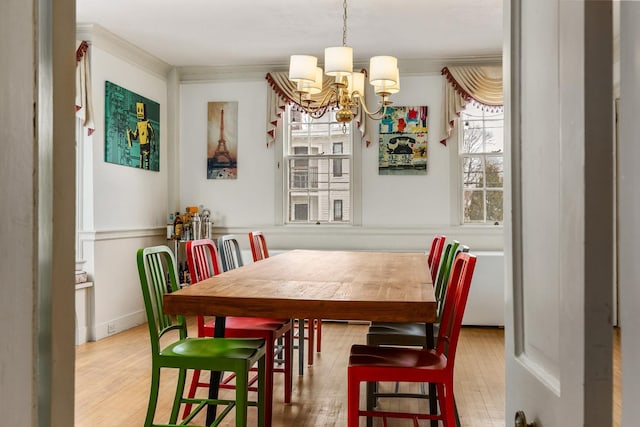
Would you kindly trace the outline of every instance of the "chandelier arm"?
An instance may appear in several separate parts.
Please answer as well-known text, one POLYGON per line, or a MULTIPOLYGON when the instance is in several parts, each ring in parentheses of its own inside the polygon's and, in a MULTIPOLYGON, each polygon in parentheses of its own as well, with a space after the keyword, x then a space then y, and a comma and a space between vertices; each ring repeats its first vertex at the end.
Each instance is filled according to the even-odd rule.
POLYGON ((375 120, 381 119, 384 115, 386 111, 386 107, 392 103, 385 97, 387 96, 382 96, 381 104, 377 111, 373 112, 369 111, 364 100, 364 97, 357 91, 353 93, 353 97, 358 99, 360 105, 367 116, 375 120))

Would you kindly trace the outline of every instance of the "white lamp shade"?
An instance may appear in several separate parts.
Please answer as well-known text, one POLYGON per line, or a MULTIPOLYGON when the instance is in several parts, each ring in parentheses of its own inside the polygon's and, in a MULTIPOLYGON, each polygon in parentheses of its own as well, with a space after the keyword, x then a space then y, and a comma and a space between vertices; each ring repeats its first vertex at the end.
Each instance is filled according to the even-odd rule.
POLYGON ((358 72, 354 72, 348 76, 349 93, 350 97, 354 92, 358 92, 361 97, 364 97, 364 85, 365 77, 364 73, 358 72))
POLYGON ((289 75, 289 79, 294 82, 298 82, 305 81, 310 83, 314 82, 316 77, 317 59, 316 57, 308 55, 291 55, 290 60, 289 75))
POLYGON ((397 80, 396 72, 398 68, 396 58, 391 56, 375 56, 370 59, 370 84, 376 86, 397 84, 397 80))
POLYGON ((334 76, 338 77, 351 74, 353 70, 353 51, 351 47, 341 46, 339 47, 333 47, 325 48, 325 64, 324 62, 325 73, 330 76, 334 76))
POLYGON ((375 85, 375 91, 376 95, 387 95, 394 94, 399 92, 400 88, 399 70, 397 68, 395 75, 396 83, 394 84, 387 84, 375 85))
POLYGON ((323 83, 323 71, 321 67, 316 67, 315 73, 315 78, 313 82, 302 81, 297 83, 297 92, 307 93, 313 95, 318 94, 322 91, 323 83))

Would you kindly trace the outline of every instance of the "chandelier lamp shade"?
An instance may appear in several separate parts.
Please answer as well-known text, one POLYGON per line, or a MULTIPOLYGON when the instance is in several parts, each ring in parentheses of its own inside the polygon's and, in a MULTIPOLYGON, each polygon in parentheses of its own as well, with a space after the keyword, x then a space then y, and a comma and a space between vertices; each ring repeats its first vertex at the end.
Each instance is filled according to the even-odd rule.
POLYGON ((313 117, 320 117, 333 106, 337 107, 336 120, 345 124, 351 122, 361 109, 368 116, 373 119, 378 120, 383 117, 386 107, 391 104, 389 96, 400 91, 399 71, 396 58, 392 56, 375 56, 370 59, 369 74, 369 82, 374 88, 374 92, 379 98, 379 108, 373 112, 367 109, 365 98, 365 72, 353 72, 353 48, 346 46, 347 16, 347 9, 346 0, 343 0, 343 46, 324 48, 324 70, 318 66, 318 61, 315 56, 305 55, 290 55, 289 79, 296 84, 296 92, 299 97, 299 105, 305 112, 313 117), (332 89, 319 100, 310 96, 322 94, 324 75, 335 78, 332 89))

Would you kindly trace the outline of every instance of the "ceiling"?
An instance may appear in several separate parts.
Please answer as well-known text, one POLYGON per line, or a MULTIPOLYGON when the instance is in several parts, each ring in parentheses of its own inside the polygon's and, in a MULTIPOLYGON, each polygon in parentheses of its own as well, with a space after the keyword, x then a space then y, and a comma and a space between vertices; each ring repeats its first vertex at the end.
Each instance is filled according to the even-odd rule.
MULTIPOLYGON (((195 66, 232 67, 265 65, 286 66, 290 54, 313 54, 322 61, 324 47, 341 45, 343 6, 341 0, 136 0, 77 0, 77 24, 96 24, 171 65, 181 67, 195 66)), ((377 55, 392 55, 398 57, 401 69, 403 61, 477 58, 500 56, 502 48, 502 0, 348 0, 347 45, 354 48, 354 59, 356 63, 366 64, 369 57, 377 55)))

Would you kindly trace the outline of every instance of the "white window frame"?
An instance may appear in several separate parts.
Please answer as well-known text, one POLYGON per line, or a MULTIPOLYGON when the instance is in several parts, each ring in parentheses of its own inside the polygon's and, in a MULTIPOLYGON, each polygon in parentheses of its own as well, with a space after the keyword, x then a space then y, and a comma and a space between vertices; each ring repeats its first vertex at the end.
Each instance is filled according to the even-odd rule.
MULTIPOLYGON (((276 192, 274 196, 275 204, 275 218, 276 224, 294 227, 317 226, 317 222, 292 222, 288 220, 289 216, 288 195, 288 160, 290 156, 285 156, 285 150, 288 145, 289 107, 286 109, 280 119, 276 130, 274 151, 275 185, 276 192)), ((362 179, 361 175, 362 147, 363 142, 358 129, 352 124, 351 137, 351 151, 349 167, 349 172, 351 181, 350 198, 350 221, 333 221, 333 203, 329 202, 329 221, 319 223, 325 226, 345 227, 362 225, 362 179)), ((329 168, 329 175, 333 176, 333 167, 329 168)), ((338 157, 349 157, 349 155, 337 154, 338 157)), ((325 154, 326 157, 333 157, 333 153, 325 154)), ((329 151, 333 151, 333 145, 330 145, 329 151)), ((343 209, 345 203, 343 198, 343 209)))
MULTIPOLYGON (((502 192, 503 208, 503 219, 496 224, 494 221, 487 221, 486 216, 487 210, 485 205, 484 212, 484 221, 468 222, 464 221, 464 197, 465 186, 462 178, 463 172, 464 159, 473 157, 481 159, 483 167, 483 175, 486 168, 486 158, 491 157, 502 156, 504 166, 504 146, 502 152, 478 152, 470 153, 462 152, 464 133, 464 124, 463 113, 461 113, 456 124, 454 133, 450 140, 456 142, 455 156, 452 156, 455 162, 454 168, 456 176, 452 183, 454 183, 456 197, 453 199, 457 202, 454 210, 457 214, 456 222, 462 226, 502 226, 504 222, 504 180, 502 187, 487 187, 486 180, 483 180, 484 186, 476 190, 483 190, 483 200, 486 204, 486 192, 497 191, 502 192)), ((504 114, 503 116, 503 133, 504 131, 504 114)))

